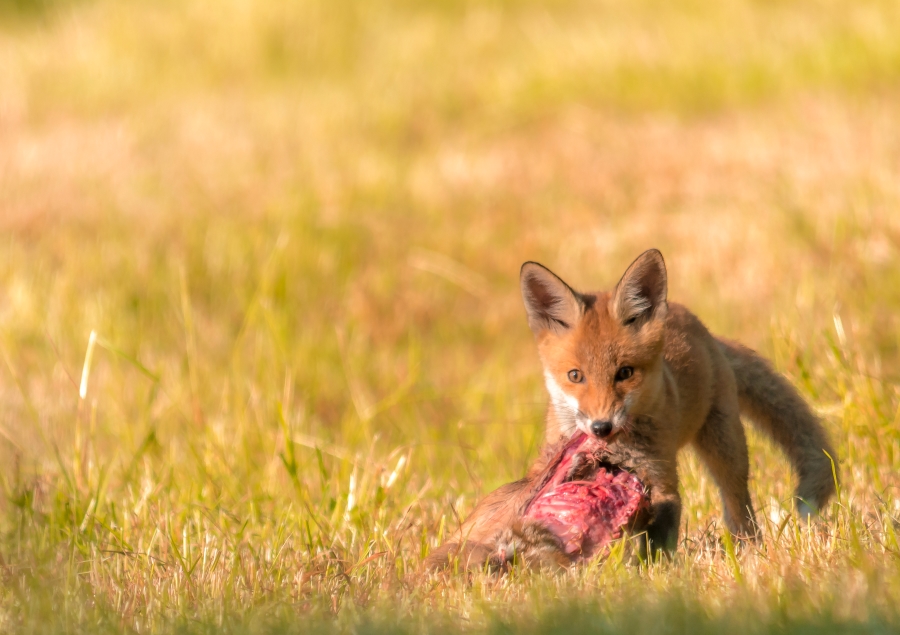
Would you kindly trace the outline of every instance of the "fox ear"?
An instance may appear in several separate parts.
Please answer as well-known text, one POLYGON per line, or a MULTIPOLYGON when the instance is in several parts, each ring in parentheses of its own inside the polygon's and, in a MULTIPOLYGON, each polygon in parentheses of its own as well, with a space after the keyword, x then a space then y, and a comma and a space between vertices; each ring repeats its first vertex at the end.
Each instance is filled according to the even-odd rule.
POLYGON ((650 249, 639 256, 629 267, 617 285, 611 302, 612 314, 624 325, 640 325, 651 319, 663 319, 667 313, 667 275, 664 261, 660 252, 655 249, 650 249))
POLYGON ((579 295, 561 279, 544 266, 534 262, 527 262, 522 265, 520 276, 521 287, 529 324, 535 335, 547 330, 558 333, 573 327, 580 319, 583 312, 583 303, 579 295))

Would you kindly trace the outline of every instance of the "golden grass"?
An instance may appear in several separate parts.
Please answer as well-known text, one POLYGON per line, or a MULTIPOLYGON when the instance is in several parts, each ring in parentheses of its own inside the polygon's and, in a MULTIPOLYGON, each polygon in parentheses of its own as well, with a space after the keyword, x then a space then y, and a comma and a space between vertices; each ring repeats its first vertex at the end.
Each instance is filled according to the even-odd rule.
POLYGON ((900 133, 897 7, 891 2, 559 3, 226 3, 42 3, 43 13, 2 10, 0 65, 0 508, 0 629, 7 631, 273 632, 316 628, 327 631, 740 632, 892 632, 900 622, 897 526, 900 458, 900 275, 900 133), (652 245, 664 250, 670 273, 670 296, 691 306, 714 331, 738 338, 770 355, 820 411, 836 442, 844 471, 841 497, 822 521, 804 527, 786 512, 792 481, 785 461, 753 435, 753 493, 767 537, 760 546, 733 549, 720 541, 718 495, 692 454, 683 456, 684 542, 674 563, 642 567, 618 556, 559 577, 518 570, 506 577, 421 574, 418 563, 483 493, 520 475, 538 448, 545 397, 518 293, 517 268, 526 258, 544 262, 579 288, 608 287, 636 254, 652 245))

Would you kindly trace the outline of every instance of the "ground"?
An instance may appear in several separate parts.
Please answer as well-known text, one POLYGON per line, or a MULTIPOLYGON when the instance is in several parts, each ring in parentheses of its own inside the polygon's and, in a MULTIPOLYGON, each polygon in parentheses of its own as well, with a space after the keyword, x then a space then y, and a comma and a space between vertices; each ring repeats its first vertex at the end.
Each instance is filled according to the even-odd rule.
POLYGON ((329 632, 879 633, 900 629, 900 427, 900 37, 900 4, 888 0, 560 1, 276 1, 0 0, 0 576, 0 629, 5 632, 278 633, 318 629, 329 632), (519 265, 540 260, 582 291, 613 285, 630 260, 650 246, 662 249, 669 269, 670 298, 689 305, 714 332, 739 339, 770 357, 812 403, 835 441, 842 478, 839 498, 818 521, 803 525, 789 512, 793 478, 782 455, 752 433, 752 492, 766 536, 759 545, 733 545, 723 533, 717 494, 692 454, 682 456, 683 540, 673 561, 640 565, 618 548, 609 558, 560 576, 515 570, 509 576, 425 574, 419 564, 484 493, 521 475, 539 448, 546 397, 518 289, 519 265))

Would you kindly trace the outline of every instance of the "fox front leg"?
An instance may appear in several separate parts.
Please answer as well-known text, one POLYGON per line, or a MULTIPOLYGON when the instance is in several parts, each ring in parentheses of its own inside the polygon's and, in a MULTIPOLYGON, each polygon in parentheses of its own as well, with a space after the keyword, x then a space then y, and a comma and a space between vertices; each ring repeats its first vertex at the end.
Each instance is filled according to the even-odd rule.
POLYGON ((674 455, 665 459, 649 453, 640 459, 639 476, 642 482, 649 488, 650 500, 649 520, 645 530, 645 538, 641 556, 645 558, 655 559, 660 553, 671 555, 675 552, 678 542, 682 504, 678 489, 677 464, 674 455))
POLYGON ((642 558, 655 559, 661 552, 671 556, 677 548, 680 524, 681 506, 680 496, 676 493, 666 496, 661 496, 655 499, 651 495, 650 520, 645 531, 645 540, 642 550, 642 558))
MULTIPOLYGON (((682 504, 678 489, 679 480, 677 470, 676 450, 669 448, 658 448, 654 442, 655 435, 648 434, 642 429, 643 434, 634 434, 627 446, 617 448, 608 460, 634 472, 647 489, 650 499, 649 518, 643 532, 640 550, 642 559, 655 559, 659 553, 674 554, 678 544, 682 504)), ((640 422, 645 426, 654 426, 658 425, 654 420, 640 422)))

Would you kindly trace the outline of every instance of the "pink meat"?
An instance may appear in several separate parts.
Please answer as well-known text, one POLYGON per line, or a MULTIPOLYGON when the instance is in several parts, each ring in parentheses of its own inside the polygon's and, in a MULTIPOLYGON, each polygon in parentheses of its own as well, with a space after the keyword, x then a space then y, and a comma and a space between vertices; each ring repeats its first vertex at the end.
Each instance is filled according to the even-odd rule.
POLYGON ((581 434, 564 448, 548 481, 526 507, 524 518, 541 523, 560 539, 567 555, 574 558, 590 558, 612 542, 620 538, 625 530, 634 526, 639 517, 648 508, 648 500, 644 487, 636 476, 626 471, 613 468, 598 467, 590 479, 564 482, 577 452, 589 452, 594 441, 581 434))

